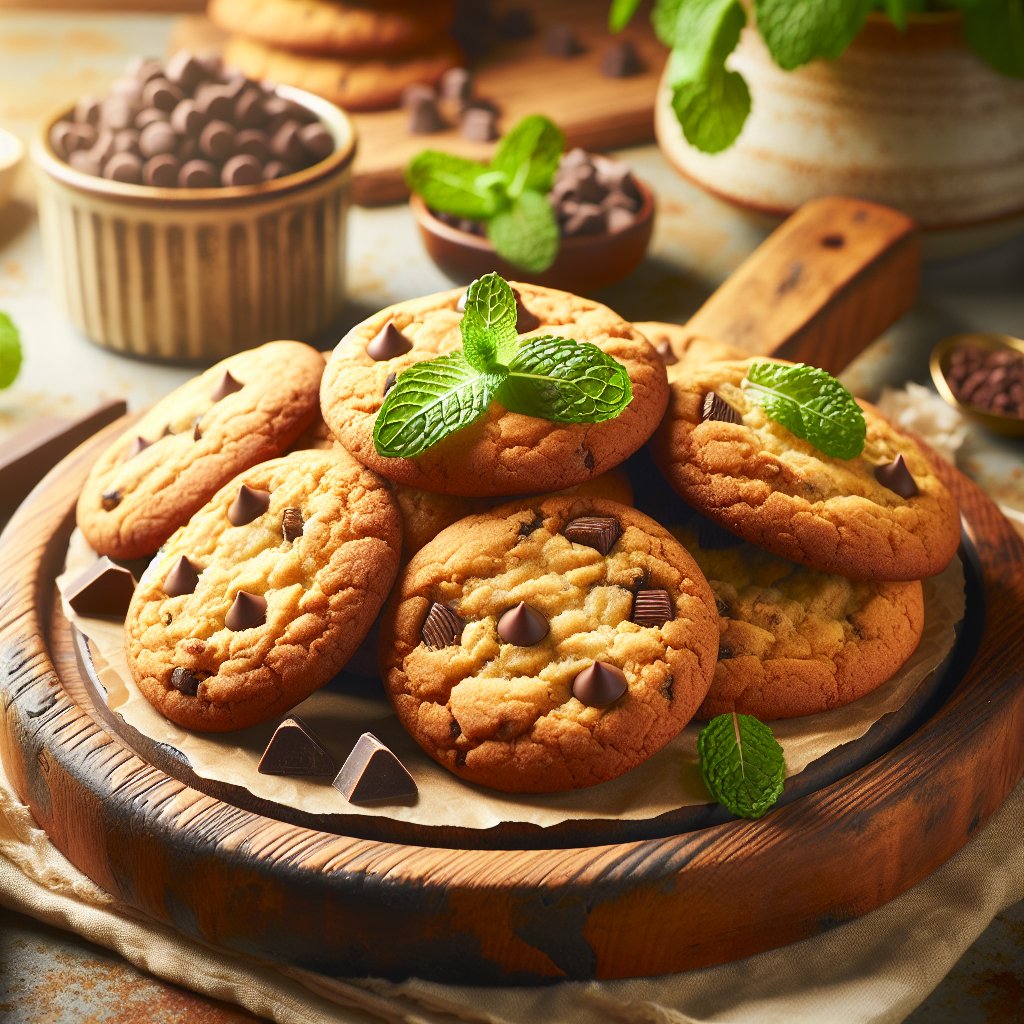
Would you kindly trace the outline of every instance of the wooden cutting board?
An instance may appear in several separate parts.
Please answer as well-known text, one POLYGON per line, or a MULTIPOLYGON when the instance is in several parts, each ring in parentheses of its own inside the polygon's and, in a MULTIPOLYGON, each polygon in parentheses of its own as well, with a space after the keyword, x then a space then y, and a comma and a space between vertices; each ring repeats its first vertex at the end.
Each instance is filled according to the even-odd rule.
MULTIPOLYGON (((477 96, 497 102, 501 112, 497 130, 503 133, 525 115, 543 112, 565 131, 569 145, 599 150, 643 143, 654 139, 654 103, 660 75, 668 52, 654 37, 645 8, 621 37, 630 39, 645 62, 644 73, 625 78, 608 78, 600 73, 601 56, 616 38, 607 31, 608 4, 594 0, 561 0, 556 4, 535 0, 519 0, 513 6, 530 10, 538 31, 531 39, 502 44, 474 64, 477 96), (544 53, 544 28, 558 21, 570 24, 586 51, 567 60, 544 53)), ((411 135, 407 130, 408 114, 401 110, 351 114, 360 140, 354 168, 354 199, 368 206, 402 200, 408 195, 402 171, 413 156, 425 148, 435 148, 478 159, 488 159, 494 144, 469 142, 455 128, 429 135, 411 135)), ((171 36, 169 51, 182 48, 203 52, 220 50, 226 37, 203 16, 182 17, 171 36)))

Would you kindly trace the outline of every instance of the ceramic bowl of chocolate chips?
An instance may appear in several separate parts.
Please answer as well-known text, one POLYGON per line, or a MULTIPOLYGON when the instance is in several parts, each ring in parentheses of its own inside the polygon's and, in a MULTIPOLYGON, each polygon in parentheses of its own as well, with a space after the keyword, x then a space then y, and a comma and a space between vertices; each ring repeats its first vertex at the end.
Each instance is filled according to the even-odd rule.
POLYGON ((486 236, 485 225, 431 210, 419 195, 413 194, 410 201, 427 252, 444 273, 458 283, 467 283, 493 270, 504 277, 586 295, 617 282, 629 275, 642 261, 653 233, 655 205, 652 189, 633 174, 625 163, 574 147, 562 156, 548 199, 554 208, 560 231, 560 246, 555 260, 547 270, 536 274, 515 266, 498 256, 486 236))

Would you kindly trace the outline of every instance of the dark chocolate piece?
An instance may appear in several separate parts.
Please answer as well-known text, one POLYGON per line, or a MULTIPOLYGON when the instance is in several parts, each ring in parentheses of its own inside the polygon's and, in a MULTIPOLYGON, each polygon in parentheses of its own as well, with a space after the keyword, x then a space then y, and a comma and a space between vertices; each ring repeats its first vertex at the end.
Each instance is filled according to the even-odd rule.
POLYGON ((179 173, 178 186, 185 188, 213 188, 219 184, 219 177, 216 166, 209 161, 198 159, 188 159, 182 166, 179 173))
POLYGON ((103 509, 107 511, 111 511, 119 505, 123 497, 122 493, 116 489, 102 493, 101 500, 103 509))
POLYGON ((549 632, 549 622, 543 614, 522 601, 517 605, 503 613, 498 620, 496 628, 500 638, 507 643, 518 646, 533 646, 540 642, 549 632))
POLYGON ((251 522, 267 510, 270 502, 270 492, 251 488, 244 484, 240 486, 238 495, 228 510, 227 515, 233 526, 241 526, 251 522))
POLYGON ((320 741, 303 722, 295 718, 288 718, 280 723, 271 738, 260 760, 257 770, 263 774, 303 777, 333 776, 338 768, 333 758, 320 741))
POLYGON ((119 152, 113 154, 104 164, 102 176, 108 179, 124 183, 135 184, 142 184, 142 162, 139 157, 129 152, 119 152))
POLYGON ((166 577, 164 584, 164 590, 168 597, 175 597, 193 593, 198 582, 199 576, 199 571, 187 557, 181 555, 166 577))
POLYGON ((386 396, 391 388, 395 385, 397 378, 397 373, 393 371, 387 375, 385 382, 383 394, 386 396))
POLYGON ((332 784, 352 804, 366 804, 407 802, 419 794, 414 779, 392 751, 368 731, 362 734, 332 784))
POLYGON ((457 613, 446 605, 434 601, 431 607, 421 630, 421 637, 424 643, 431 649, 439 650, 459 643, 465 623, 457 613))
POLYGON ((263 167, 257 158, 249 154, 239 154, 229 158, 225 163, 221 171, 221 184, 225 186, 240 186, 258 184, 263 180, 263 167))
POLYGON ((123 619, 126 613, 135 588, 135 582, 130 572, 103 556, 67 583, 64 593, 65 598, 76 613, 86 617, 123 619))
POLYGON ((226 369, 210 396, 213 402, 217 402, 231 394, 240 391, 244 385, 240 382, 226 369))
POLYGON ((285 539, 290 542, 294 541, 303 534, 304 526, 304 519, 301 510, 295 507, 289 507, 284 510, 282 518, 282 532, 285 539))
POLYGON ((628 40, 622 40, 612 44, 604 53, 601 62, 601 73, 607 77, 618 78, 634 76, 645 71, 645 66, 632 42, 628 40))
POLYGON ((330 131, 320 121, 300 127, 298 134, 299 140, 306 153, 316 161, 324 160, 333 153, 335 148, 335 140, 330 131))
POLYGON ((409 110, 408 130, 410 134, 430 134, 445 130, 448 126, 438 108, 437 103, 433 96, 421 95, 414 99, 409 110))
POLYGON ((410 110, 423 98, 435 99, 436 95, 435 90, 431 86, 421 83, 412 83, 403 89, 400 102, 402 108, 410 110))
POLYGON ((603 555, 607 555, 621 534, 621 528, 617 520, 609 517, 579 517, 568 524, 563 532, 567 539, 574 543, 584 544, 596 549, 603 555))
POLYGON ((493 141, 498 137, 497 122, 497 116, 494 112, 481 107, 468 107, 463 113, 460 123, 460 130, 463 137, 471 141, 486 142, 493 141))
POLYGON ((465 67, 456 67, 448 70, 441 76, 439 93, 442 99, 455 102, 464 105, 470 100, 473 86, 472 74, 465 67))
POLYGON ((904 499, 908 499, 917 495, 919 491, 915 481, 908 468, 902 454, 898 454, 893 462, 875 467, 874 474, 878 482, 904 499))
POLYGON ((627 679, 621 669, 602 661, 596 661, 592 665, 578 673, 572 684, 572 694, 584 704, 594 707, 607 707, 622 697, 628 689, 627 679))
POLYGON ((225 618, 225 625, 229 630, 240 631, 258 627, 266 622, 267 602, 265 597, 239 590, 225 618))
POLYGON ((739 413, 715 391, 709 391, 705 396, 702 407, 701 420, 706 421, 713 420, 738 424, 742 424, 742 419, 739 413))
POLYGON ((667 590, 661 589, 639 590, 634 597, 631 621, 643 627, 662 627, 666 622, 674 620, 674 610, 671 598, 667 590))
POLYGON ((180 163, 176 156, 169 154, 163 154, 147 160, 143 166, 143 182, 148 185, 158 187, 167 188, 176 186, 180 170, 180 163))
POLYGON ((142 451, 149 447, 153 443, 140 436, 136 436, 133 440, 128 449, 125 456, 125 461, 132 459, 142 451))
POLYGON ((201 681, 198 676, 188 669, 178 667, 173 670, 170 679, 170 685, 175 689, 188 696, 194 696, 197 694, 199 685, 201 681))
POLYGON ((657 352, 666 366, 677 364, 679 361, 669 341, 664 339, 655 346, 657 352))
POLYGON ((401 355, 411 350, 413 346, 409 338, 398 329, 390 320, 366 346, 366 352, 374 361, 384 361, 401 355))
POLYGON ((545 52, 549 55, 561 58, 568 58, 576 56, 584 52, 584 48, 570 25, 561 22, 550 25, 545 34, 544 43, 545 52))

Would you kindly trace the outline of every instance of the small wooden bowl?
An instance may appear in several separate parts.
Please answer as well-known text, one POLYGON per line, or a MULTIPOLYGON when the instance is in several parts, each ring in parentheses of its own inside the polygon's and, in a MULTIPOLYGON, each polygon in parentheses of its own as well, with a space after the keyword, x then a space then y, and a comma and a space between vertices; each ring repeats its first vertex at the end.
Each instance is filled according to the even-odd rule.
POLYGON ((966 333, 947 337, 936 345, 930 356, 930 370, 933 381, 942 398, 968 418, 989 430, 1000 435, 1012 437, 1024 436, 1024 418, 996 412, 961 401, 957 398, 949 384, 946 375, 952 353, 956 349, 968 346, 989 350, 1012 349, 1024 355, 1024 340, 1007 335, 992 333, 966 333))
POLYGON ((76 327, 99 345, 124 354, 177 363, 206 364, 272 339, 291 338, 312 342, 338 318, 344 302, 346 225, 356 141, 353 125, 345 113, 322 97, 281 85, 278 94, 313 111, 333 135, 337 147, 330 156, 308 168, 282 178, 254 185, 193 189, 126 184, 82 173, 57 156, 48 141, 53 123, 69 114, 67 108, 45 122, 31 146, 38 186, 40 222, 51 284, 76 327))
POLYGON ((509 263, 496 255, 491 243, 485 238, 444 223, 433 214, 420 196, 412 194, 410 204, 428 254, 441 270, 456 283, 467 283, 493 270, 505 278, 586 295, 620 281, 633 271, 643 259, 653 231, 655 207, 653 191, 646 184, 636 179, 641 195, 641 206, 633 223, 618 232, 563 238, 554 263, 545 272, 533 274, 509 263))
POLYGON ((4 208, 10 198, 16 176, 25 153, 25 146, 18 137, 6 130, 0 128, 0 211, 4 208))

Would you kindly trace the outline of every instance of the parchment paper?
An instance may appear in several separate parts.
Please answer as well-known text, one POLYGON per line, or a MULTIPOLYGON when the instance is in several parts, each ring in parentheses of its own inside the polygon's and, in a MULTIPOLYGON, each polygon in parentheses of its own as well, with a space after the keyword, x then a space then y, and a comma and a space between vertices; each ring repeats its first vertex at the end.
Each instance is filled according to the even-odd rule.
MULTIPOLYGON (((393 714, 380 682, 343 674, 289 712, 309 725, 341 765, 362 732, 370 731, 393 750, 415 778, 420 794, 413 805, 355 806, 331 786, 331 780, 296 779, 259 774, 256 766, 277 722, 229 734, 198 734, 179 728, 155 711, 132 680, 125 658, 121 623, 78 617, 64 601, 64 612, 91 641, 95 666, 110 708, 146 737, 181 750, 198 776, 245 787, 258 797, 315 813, 377 815, 424 825, 487 829, 508 821, 549 826, 568 820, 592 818, 646 819, 683 806, 709 803, 697 766, 696 743, 701 723, 690 724, 676 739, 637 768, 616 779, 584 790, 538 796, 505 794, 464 783, 431 760, 406 733, 393 714)), ((895 677, 860 700, 831 712, 773 723, 772 729, 784 751, 788 777, 835 748, 863 736, 880 717, 901 707, 950 650, 964 609, 963 572, 958 558, 940 576, 924 581, 925 629, 917 651, 895 677)), ((96 557, 76 529, 70 543, 65 573, 56 581, 59 588, 96 557)))

